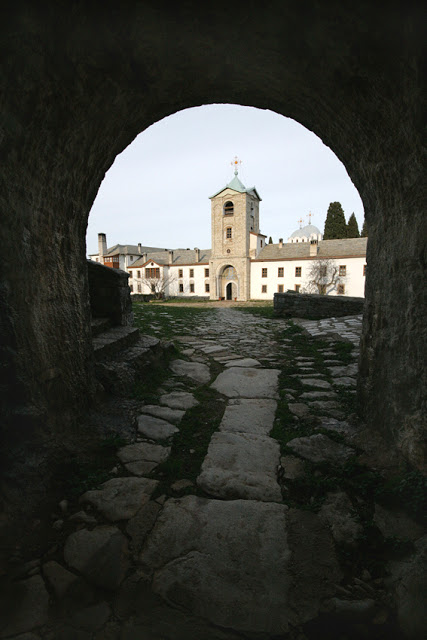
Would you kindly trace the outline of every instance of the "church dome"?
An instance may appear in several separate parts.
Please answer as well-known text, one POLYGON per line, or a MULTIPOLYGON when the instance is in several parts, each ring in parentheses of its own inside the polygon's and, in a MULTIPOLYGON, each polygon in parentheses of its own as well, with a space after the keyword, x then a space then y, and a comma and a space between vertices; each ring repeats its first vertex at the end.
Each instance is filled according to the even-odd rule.
POLYGON ((313 239, 319 241, 322 239, 322 233, 315 225, 309 224, 293 232, 289 238, 289 242, 308 242, 313 239))

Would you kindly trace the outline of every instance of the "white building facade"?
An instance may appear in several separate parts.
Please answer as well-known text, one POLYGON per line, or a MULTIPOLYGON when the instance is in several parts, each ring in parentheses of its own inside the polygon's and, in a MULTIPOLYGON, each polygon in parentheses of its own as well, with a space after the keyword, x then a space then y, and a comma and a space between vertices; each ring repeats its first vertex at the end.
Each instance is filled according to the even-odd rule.
POLYGON ((113 268, 119 268, 129 273, 129 285, 133 294, 155 294, 167 297, 202 297, 214 300, 271 300, 275 294, 289 290, 300 292, 320 292, 332 295, 364 297, 367 238, 324 240, 318 228, 311 224, 296 230, 285 244, 281 239, 278 244, 265 244, 266 236, 260 232, 260 197, 255 187, 247 189, 241 182, 236 168, 233 180, 211 197, 211 215, 212 249, 176 249, 156 248, 139 245, 115 245, 108 250, 104 233, 98 236, 99 252, 89 257, 113 268), (328 286, 313 284, 317 273, 326 270, 326 264, 334 274, 333 282, 328 281, 328 286))

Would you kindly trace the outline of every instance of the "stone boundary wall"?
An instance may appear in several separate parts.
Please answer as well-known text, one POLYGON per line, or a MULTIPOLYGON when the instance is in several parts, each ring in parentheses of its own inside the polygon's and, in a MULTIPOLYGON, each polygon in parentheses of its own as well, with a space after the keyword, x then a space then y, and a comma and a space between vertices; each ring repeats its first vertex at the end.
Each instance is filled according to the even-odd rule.
POLYGON ((87 261, 89 290, 91 313, 93 318, 108 318, 113 326, 125 326, 132 325, 133 321, 132 303, 128 283, 129 274, 119 269, 114 269, 92 261, 87 261))
POLYGON ((274 293, 274 310, 277 315, 288 317, 294 317, 316 319, 362 314, 364 306, 365 299, 357 297, 334 296, 311 294, 302 294, 294 292, 290 293, 274 293))
POLYGON ((139 293, 135 294, 131 294, 131 298, 132 302, 150 302, 150 301, 155 299, 155 295, 153 294, 146 294, 139 293))

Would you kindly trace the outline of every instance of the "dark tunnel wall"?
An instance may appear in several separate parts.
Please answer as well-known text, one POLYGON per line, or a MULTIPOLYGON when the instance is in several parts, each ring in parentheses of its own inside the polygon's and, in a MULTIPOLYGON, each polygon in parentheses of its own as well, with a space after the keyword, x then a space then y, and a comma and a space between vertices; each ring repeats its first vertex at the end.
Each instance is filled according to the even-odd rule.
POLYGON ((426 257, 422 151, 421 16, 392 2, 384 13, 371 2, 285 2, 277 0, 265 7, 250 3, 176 3, 173 8, 156 2, 105 3, 101 12, 86 2, 53 3, 42 11, 30 2, 4 3, 0 37, 2 85, 2 110, 0 195, 2 251, 0 285, 1 305, 3 422, 6 444, 46 432, 60 440, 63 429, 72 429, 80 413, 91 404, 92 368, 85 249, 87 217, 101 181, 117 155, 146 127, 178 109, 216 102, 234 103, 270 109, 294 119, 315 133, 340 157, 362 198, 369 230, 368 269, 358 397, 369 425, 387 437, 389 443, 420 469, 424 465, 425 367, 425 283, 426 257))

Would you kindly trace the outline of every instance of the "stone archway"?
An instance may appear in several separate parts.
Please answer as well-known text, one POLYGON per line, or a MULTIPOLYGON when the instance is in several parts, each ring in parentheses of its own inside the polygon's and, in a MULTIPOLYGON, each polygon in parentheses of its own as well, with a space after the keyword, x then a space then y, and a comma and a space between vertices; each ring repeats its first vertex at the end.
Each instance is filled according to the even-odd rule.
POLYGON ((422 429, 425 414, 425 271, 426 267, 422 148, 421 73, 419 69, 423 38, 421 17, 407 9, 390 7, 385 11, 364 0, 349 8, 338 0, 321 7, 316 2, 274 1, 269 8, 246 9, 239 33, 225 3, 214 8, 191 2, 165 9, 154 3, 107 4, 103 13, 71 3, 38 10, 31 1, 9 2, 9 20, 2 21, 0 36, 3 82, 8 89, 2 99, 1 233, 2 263, 0 280, 3 378, 4 438, 24 443, 40 429, 61 441, 61 429, 70 429, 92 401, 92 376, 87 278, 85 260, 85 230, 89 212, 104 174, 116 157, 145 127, 181 108, 216 102, 228 102, 265 108, 295 119, 322 138, 343 162, 363 200, 369 232, 368 271, 359 386, 359 395, 370 428, 379 430, 414 463, 423 465, 422 429))
POLYGON ((239 277, 236 268, 232 265, 228 264, 220 268, 219 272, 218 281, 218 285, 219 297, 227 300, 231 300, 238 297, 239 293, 239 277))

